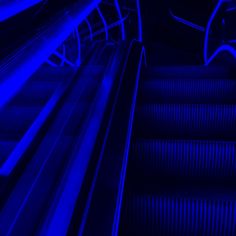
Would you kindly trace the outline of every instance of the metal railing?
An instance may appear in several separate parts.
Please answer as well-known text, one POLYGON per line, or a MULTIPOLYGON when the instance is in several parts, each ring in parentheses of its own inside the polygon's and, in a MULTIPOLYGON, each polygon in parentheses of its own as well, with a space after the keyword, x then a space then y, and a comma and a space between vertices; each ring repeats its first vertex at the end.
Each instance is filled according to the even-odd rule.
MULTIPOLYGON (((46 62, 53 66, 61 66, 66 65, 78 67, 81 62, 81 42, 87 40, 86 36, 81 37, 80 26, 84 21, 89 31, 88 37, 90 41, 100 34, 105 33, 105 41, 110 39, 109 30, 118 27, 120 28, 121 40, 127 39, 125 31, 125 21, 127 17, 123 17, 121 9, 118 0, 114 0, 114 6, 117 12, 118 20, 108 24, 106 20, 106 16, 100 7, 100 5, 104 3, 100 0, 87 0, 85 1, 80 1, 66 9, 63 15, 59 16, 53 22, 48 24, 39 34, 15 53, 13 54, 11 58, 4 62, 0 67, 1 82, 0 83, 0 108, 4 106, 21 88, 30 77, 42 64, 46 62), (78 58, 73 61, 66 56, 67 47, 66 40, 73 35, 74 43, 77 43, 78 58), (90 22, 89 17, 90 15, 95 14, 96 11, 99 14, 102 25, 101 29, 97 31, 94 31, 93 26, 94 22, 90 22), (58 59, 55 61, 52 59, 53 57, 58 59)), ((141 26, 141 18, 139 6, 139 0, 137 0, 138 20, 141 26)), ((140 25, 138 34, 139 40, 142 40, 141 27, 140 25)))
MULTIPOLYGON (((230 43, 234 43, 234 40, 232 40, 219 46, 209 57, 209 37, 210 39, 212 25, 216 17, 219 10, 226 1, 224 0, 219 0, 216 5, 211 15, 210 16, 208 21, 206 27, 200 26, 199 25, 188 20, 187 20, 175 15, 170 9, 169 13, 172 19, 178 22, 194 29, 205 33, 204 38, 204 44, 203 51, 204 63, 205 65, 209 65, 218 55, 224 52, 226 52, 233 56, 235 59, 236 57, 236 50, 232 45, 231 47, 230 43)), ((236 8, 231 8, 227 11, 235 11, 236 8)))

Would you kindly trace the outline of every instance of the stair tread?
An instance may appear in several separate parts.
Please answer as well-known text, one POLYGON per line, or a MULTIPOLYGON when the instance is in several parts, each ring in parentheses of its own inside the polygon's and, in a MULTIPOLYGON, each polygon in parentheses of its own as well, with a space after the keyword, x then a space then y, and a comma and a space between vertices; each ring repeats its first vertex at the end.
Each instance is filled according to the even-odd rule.
POLYGON ((151 67, 146 71, 145 78, 140 82, 138 98, 135 113, 132 138, 127 169, 120 230, 120 235, 193 235, 193 231, 197 235, 234 235, 236 230, 236 179, 236 81, 232 78, 236 71, 230 67, 204 66, 163 66, 161 67, 151 67))
POLYGON ((216 104, 225 103, 230 103, 236 102, 236 95, 235 91, 236 87, 236 83, 234 80, 222 79, 208 79, 210 80, 186 79, 177 80, 175 79, 154 79, 141 82, 139 94, 139 99, 140 103, 212 103, 216 104))
POLYGON ((121 235, 129 235, 132 231, 132 235, 192 235, 193 231, 197 235, 234 235, 235 229, 236 213, 235 215, 236 207, 236 202, 235 198, 225 196, 205 197, 197 196, 193 197, 164 195, 157 196, 138 195, 131 197, 126 197, 124 215, 126 216, 123 225, 129 225, 129 228, 123 229, 125 233, 121 235))
POLYGON ((203 139, 215 138, 216 139, 234 139, 236 136, 236 105, 206 104, 146 104, 148 105, 138 106, 136 110, 135 127, 135 133, 137 137, 150 138, 156 138, 160 137, 165 138, 172 138, 203 139))
POLYGON ((210 78, 225 78, 225 77, 229 78, 233 78, 235 74, 235 70, 233 68, 221 66, 210 66, 208 67, 200 65, 198 66, 157 66, 149 67, 147 71, 146 72, 146 77, 151 78, 151 77, 160 78, 189 78, 189 77, 194 78, 205 78, 203 79, 210 78))

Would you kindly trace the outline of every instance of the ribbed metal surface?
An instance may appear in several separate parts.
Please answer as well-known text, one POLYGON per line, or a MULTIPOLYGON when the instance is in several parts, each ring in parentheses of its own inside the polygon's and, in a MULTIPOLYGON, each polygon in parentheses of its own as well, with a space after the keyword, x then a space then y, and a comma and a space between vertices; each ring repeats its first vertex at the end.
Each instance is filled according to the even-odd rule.
POLYGON ((132 142, 130 152, 123 206, 119 232, 121 236, 139 235, 182 236, 196 235, 231 236, 236 235, 236 149, 236 105, 235 81, 231 79, 225 70, 202 67, 185 67, 167 68, 153 68, 147 73, 148 77, 142 81, 136 111, 132 142))
POLYGON ((149 105, 144 105, 137 108, 136 121, 136 128, 138 136, 147 137, 173 137, 204 138, 223 138, 230 139, 236 137, 236 105, 222 105, 200 104, 147 104, 149 105))
POLYGON ((194 235, 220 235, 235 235, 236 209, 236 200, 210 197, 208 198, 192 197, 182 197, 180 193, 180 196, 167 196, 163 195, 159 196, 136 195, 127 197, 124 209, 125 215, 126 215, 124 225, 129 225, 129 227, 122 235, 179 235, 185 236, 194 235))
POLYGON ((224 79, 180 79, 182 80, 174 79, 164 79, 156 80, 152 79, 154 80, 143 81, 141 85, 140 92, 140 98, 144 104, 144 102, 152 102, 178 103, 204 103, 231 103, 236 102, 236 96, 235 92, 236 84, 234 80, 224 79))
POLYGON ((130 158, 131 164, 137 168, 140 172, 155 176, 163 174, 171 176, 195 176, 228 177, 236 175, 236 143, 232 142, 203 141, 185 140, 139 140, 133 144, 130 158))

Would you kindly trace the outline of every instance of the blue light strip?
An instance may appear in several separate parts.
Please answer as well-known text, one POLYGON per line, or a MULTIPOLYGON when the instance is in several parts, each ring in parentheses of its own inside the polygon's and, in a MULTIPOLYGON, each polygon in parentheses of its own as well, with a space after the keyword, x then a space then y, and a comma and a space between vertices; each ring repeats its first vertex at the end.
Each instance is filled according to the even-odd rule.
POLYGON ((78 47, 78 54, 76 62, 76 66, 80 66, 81 64, 81 43, 79 31, 77 26, 76 28, 75 31, 78 47))
POLYGON ((76 66, 66 58, 65 55, 61 54, 57 51, 55 51, 54 54, 59 58, 65 63, 66 63, 71 66, 74 67, 72 66, 76 66))
POLYGON ((92 27, 88 19, 85 20, 85 21, 89 29, 90 35, 90 41, 94 40, 93 39, 93 32, 92 27))
POLYGON ((10 1, 5 1, 4 3, 0 3, 0 22, 2 22, 23 11, 41 2, 43 0, 12 0, 10 1))
POLYGON ((174 13, 170 10, 169 12, 172 18, 178 22, 183 24, 187 26, 202 32, 205 32, 205 28, 189 21, 179 17, 173 14, 174 13))
POLYGON ((74 158, 71 166, 70 171, 66 177, 66 183, 57 205, 49 222, 41 234, 46 236, 57 235, 66 235, 73 213, 74 209, 86 172, 89 162, 92 151, 95 144, 96 140, 107 104, 113 83, 114 75, 113 77, 112 72, 116 69, 117 65, 117 60, 116 56, 114 59, 110 57, 110 61, 108 65, 109 73, 105 75, 96 95, 96 102, 93 104, 94 108, 93 114, 87 124, 82 133, 81 139, 79 139, 77 145, 74 150, 73 153, 74 158))
POLYGON ((64 90, 63 91, 64 86, 61 86, 54 94, 43 109, 35 121, 29 129, 13 151, 4 163, 0 168, 0 176, 9 176, 14 169, 21 158, 31 144, 33 140, 44 123, 49 116, 62 95, 64 90))
POLYGON ((226 12, 229 12, 236 11, 236 7, 233 7, 226 9, 226 12))
POLYGON ((51 24, 48 28, 44 33, 44 35, 37 38, 28 46, 20 56, 14 59, 14 62, 7 66, 7 70, 1 73, 0 74, 1 79, 0 86, 0 108, 4 106, 21 88, 24 84, 30 77, 56 50, 74 30, 74 26, 77 25, 78 26, 97 6, 102 0, 87 0, 77 4, 62 16, 60 18, 56 23, 51 24))
MULTIPOLYGON (((113 0, 115 1, 115 5, 119 16, 119 19, 122 20, 123 19, 119 4, 118 0, 113 0)), ((125 40, 125 32, 124 21, 121 21, 120 27, 121 25, 122 40, 125 40)))
POLYGON ((208 50, 209 34, 212 23, 214 20, 221 6, 224 1, 225 0, 219 0, 219 1, 214 10, 209 20, 206 28, 206 32, 204 42, 204 59, 205 65, 209 65, 218 55, 224 52, 228 52, 230 54, 235 58, 236 58, 236 50, 235 48, 231 46, 226 44, 221 46, 214 52, 210 58, 208 58, 208 50))
POLYGON ((139 42, 142 42, 143 41, 142 32, 142 22, 141 11, 140 4, 140 0, 136 0, 137 9, 138 19, 138 30, 139 28, 138 34, 138 38, 139 42))
MULTIPOLYGON (((128 17, 127 16, 125 17, 124 18, 113 23, 107 26, 109 27, 107 29, 109 30, 120 25, 122 21, 123 23, 128 17)), ((105 29, 101 29, 93 33, 93 36, 96 36, 100 34, 105 32, 105 29)), ((86 40, 89 38, 84 38, 84 40, 86 40)))
POLYGON ((128 61, 128 60, 131 50, 134 41, 132 41, 128 50, 127 56, 126 56, 120 79, 119 85, 117 89, 117 93, 115 97, 114 103, 114 107, 113 105, 108 125, 108 127, 105 136, 101 152, 96 169, 90 190, 87 202, 86 203, 85 210, 83 216, 81 225, 79 231, 78 236, 83 236, 85 224, 88 216, 89 210, 91 203, 96 182, 99 171, 104 153, 107 141, 108 136, 110 131, 111 123, 112 125, 112 120, 115 110, 115 104, 117 104, 119 93, 122 83, 125 71, 128 61))
POLYGON ((101 19, 103 23, 106 36, 106 40, 108 40, 108 29, 106 21, 99 7, 97 7, 97 10, 101 19))
POLYGON ((121 210, 122 205, 124 188, 126 175, 127 170, 128 158, 129 154, 131 137, 133 125, 135 109, 139 83, 140 76, 142 63, 144 58, 145 66, 146 64, 146 58, 145 49, 143 46, 140 56, 137 74, 136 77, 136 82, 134 90, 133 98, 132 103, 130 114, 130 118, 129 122, 127 135, 126 140, 126 144, 123 162, 122 166, 121 175, 119 186, 119 192, 118 192, 116 208, 112 231, 112 236, 117 236, 118 234, 119 225, 121 210))
POLYGON ((49 58, 47 61, 46 59, 46 63, 53 67, 58 67, 58 65, 50 60, 49 58))
POLYGON ((224 0, 219 0, 211 16, 210 17, 206 27, 206 30, 204 42, 204 60, 205 64, 208 64, 208 45, 210 29, 213 21, 214 21, 214 17, 215 18, 217 13, 221 6, 224 0))
POLYGON ((224 52, 228 52, 230 54, 236 59, 236 49, 229 45, 223 45, 219 47, 213 54, 209 59, 207 59, 206 65, 208 65, 220 54, 224 52))

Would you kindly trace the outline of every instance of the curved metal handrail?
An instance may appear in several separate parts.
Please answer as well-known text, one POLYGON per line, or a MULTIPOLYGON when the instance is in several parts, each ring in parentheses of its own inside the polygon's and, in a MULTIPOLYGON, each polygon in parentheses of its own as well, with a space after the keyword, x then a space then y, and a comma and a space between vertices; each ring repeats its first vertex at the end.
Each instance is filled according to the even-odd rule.
POLYGON ((40 3, 43 0, 21 0, 19 1, 15 0, 11 0, 11 1, 4 2, 0 2, 0 22, 2 22, 18 14, 23 11, 40 3))
POLYGON ((203 26, 199 26, 199 25, 192 22, 188 20, 187 20, 175 15, 172 11, 173 10, 169 9, 169 13, 172 19, 174 19, 174 20, 187 26, 202 32, 205 32, 205 28, 203 26))
POLYGON ((210 17, 207 25, 206 30, 204 41, 204 61, 205 65, 209 65, 217 56, 224 52, 228 52, 231 55, 236 59, 236 49, 230 45, 228 44, 224 44, 217 48, 214 52, 209 58, 208 55, 208 47, 209 39, 210 29, 215 18, 220 8, 224 2, 224 0, 219 0, 213 12, 210 17))
POLYGON ((67 10, 65 14, 55 21, 47 26, 46 30, 31 42, 24 49, 19 56, 9 63, 7 61, 7 66, 0 74, 1 78, 0 87, 0 108, 4 106, 20 89, 23 85, 30 77, 57 49, 69 36, 80 23, 85 20, 88 15, 97 7, 101 0, 88 0, 86 1, 80 2, 72 6, 67 10))

